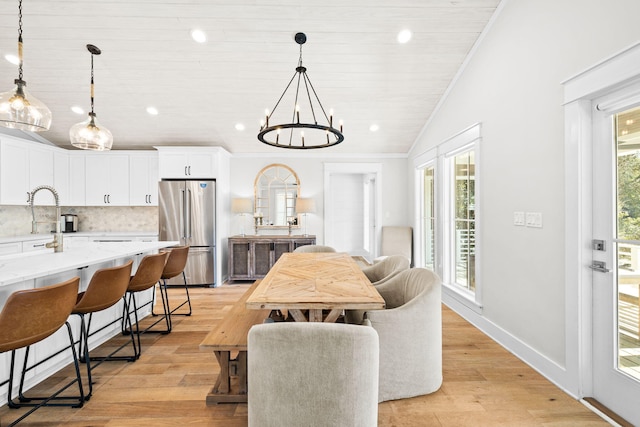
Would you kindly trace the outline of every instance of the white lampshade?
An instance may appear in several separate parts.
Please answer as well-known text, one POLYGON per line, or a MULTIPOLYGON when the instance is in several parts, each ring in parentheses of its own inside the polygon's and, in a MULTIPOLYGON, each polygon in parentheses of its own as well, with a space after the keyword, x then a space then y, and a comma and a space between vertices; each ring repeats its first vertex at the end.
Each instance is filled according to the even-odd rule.
POLYGON ((238 214, 251 213, 253 212, 252 201, 250 198, 233 198, 232 201, 231 208, 232 212, 238 214))
POLYGON ((304 214, 309 213, 316 213, 315 200, 311 198, 297 198, 296 203, 296 212, 300 214, 300 213, 304 214))

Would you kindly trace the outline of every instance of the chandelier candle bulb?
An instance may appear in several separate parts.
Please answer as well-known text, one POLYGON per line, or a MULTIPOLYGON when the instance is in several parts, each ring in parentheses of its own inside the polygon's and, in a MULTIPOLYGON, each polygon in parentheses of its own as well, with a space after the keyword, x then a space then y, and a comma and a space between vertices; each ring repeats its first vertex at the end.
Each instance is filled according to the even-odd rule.
POLYGON ((300 109, 298 105, 296 105, 296 112, 297 122, 300 123, 300 109))

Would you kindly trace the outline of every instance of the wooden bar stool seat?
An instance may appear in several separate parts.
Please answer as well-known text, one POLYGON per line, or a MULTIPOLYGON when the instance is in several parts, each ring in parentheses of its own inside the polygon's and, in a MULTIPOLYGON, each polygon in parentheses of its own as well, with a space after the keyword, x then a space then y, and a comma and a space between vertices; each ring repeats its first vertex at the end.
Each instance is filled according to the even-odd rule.
POLYGON ((8 407, 13 408, 28 406, 34 407, 9 425, 13 426, 42 406, 61 406, 82 407, 85 399, 74 341, 68 318, 75 305, 78 291, 79 281, 78 276, 63 282, 49 286, 40 288, 17 291, 10 295, 0 313, 0 353, 11 351, 11 357, 10 376, 8 382, 8 407), (66 325, 75 368, 76 378, 49 397, 26 397, 22 390, 24 383, 25 372, 34 367, 27 368, 27 363, 30 346, 47 338, 60 329, 64 325, 66 325), (26 347, 19 391, 19 402, 15 402, 12 398, 12 391, 16 350, 26 347), (78 384, 79 396, 68 397, 58 395, 75 383, 78 384), (63 399, 72 401, 68 403, 57 403, 63 399))
POLYGON ((88 385, 89 391, 85 397, 88 401, 92 394, 92 386, 93 386, 91 373, 92 369, 100 365, 101 362, 110 358, 113 354, 103 358, 90 358, 88 340, 90 335, 91 318, 93 314, 111 307, 117 303, 124 295, 128 285, 133 261, 130 261, 120 266, 98 270, 94 273, 86 290, 77 295, 77 302, 71 314, 79 315, 81 322, 81 327, 79 345, 80 352, 83 352, 83 360, 87 366, 88 385), (92 367, 91 362, 93 360, 100 361, 92 367), (88 322, 84 317, 88 314, 89 316, 88 322))

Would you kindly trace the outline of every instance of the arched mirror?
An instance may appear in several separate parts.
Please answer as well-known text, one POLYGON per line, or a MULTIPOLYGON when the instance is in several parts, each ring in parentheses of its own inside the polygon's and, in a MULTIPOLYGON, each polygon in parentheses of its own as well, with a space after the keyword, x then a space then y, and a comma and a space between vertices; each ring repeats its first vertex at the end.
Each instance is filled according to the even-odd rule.
POLYGON ((298 226, 298 220, 295 207, 297 199, 299 195, 300 183, 297 175, 292 169, 283 164, 271 164, 262 169, 257 175, 254 184, 254 215, 258 227, 288 227, 290 224, 294 226, 298 226))

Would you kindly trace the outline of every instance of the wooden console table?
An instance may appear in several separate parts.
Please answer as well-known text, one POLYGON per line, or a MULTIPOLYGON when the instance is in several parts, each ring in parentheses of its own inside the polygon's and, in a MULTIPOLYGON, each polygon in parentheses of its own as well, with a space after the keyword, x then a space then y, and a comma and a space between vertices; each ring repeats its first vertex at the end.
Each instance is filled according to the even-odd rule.
POLYGON ((316 237, 312 235, 307 236, 299 235, 247 235, 245 236, 233 236, 228 238, 228 263, 229 281, 247 280, 256 280, 265 276, 283 253, 293 252, 297 247, 305 245, 316 244, 316 237))

